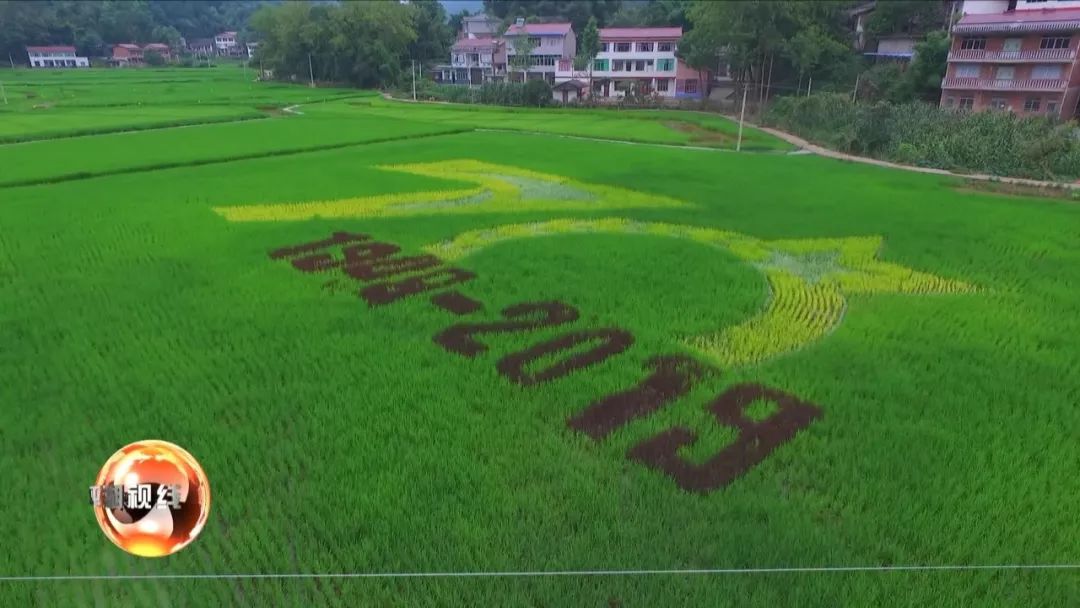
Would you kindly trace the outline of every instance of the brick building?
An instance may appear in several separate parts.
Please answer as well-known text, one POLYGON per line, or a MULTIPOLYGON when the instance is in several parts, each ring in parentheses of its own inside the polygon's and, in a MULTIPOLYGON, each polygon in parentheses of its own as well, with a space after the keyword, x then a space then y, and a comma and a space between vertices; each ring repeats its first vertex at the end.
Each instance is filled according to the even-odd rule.
POLYGON ((979 2, 964 2, 964 14, 953 28, 947 71, 942 83, 941 106, 976 110, 992 109, 1007 110, 1026 115, 1049 115, 1068 119, 1076 116, 1080 99, 1080 69, 1077 50, 1080 43, 1080 0, 1063 0, 1051 3, 1034 0, 986 0, 979 2))

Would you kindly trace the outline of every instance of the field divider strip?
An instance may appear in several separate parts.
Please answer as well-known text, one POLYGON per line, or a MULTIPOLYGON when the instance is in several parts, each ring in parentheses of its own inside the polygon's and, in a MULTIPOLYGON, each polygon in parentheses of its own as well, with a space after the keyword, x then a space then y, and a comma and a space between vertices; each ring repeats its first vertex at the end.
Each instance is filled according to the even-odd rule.
POLYGON ((80 581, 89 580, 177 580, 200 579, 336 579, 359 578, 491 578, 554 577, 633 576, 662 575, 721 575, 886 572, 913 572, 1050 570, 1080 570, 1079 564, 1074 564, 922 565, 872 566, 771 567, 753 568, 673 569, 601 570, 454 572, 381 572, 359 573, 257 573, 177 574, 53 575, 0 576, 0 582, 80 581))
POLYGON ((343 142, 298 148, 280 149, 232 156, 160 163, 99 171, 79 172, 39 178, 0 182, 0 189, 50 184, 117 175, 146 172, 186 167, 193 167, 273 157, 295 155, 358 146, 414 139, 420 139, 472 132, 476 129, 470 127, 427 133, 379 138, 362 141, 343 142))
POLYGON ((261 113, 253 114, 210 117, 199 119, 177 120, 148 123, 144 125, 125 125, 114 128, 94 129, 87 129, 43 135, 39 138, 33 135, 0 137, 0 146, 11 146, 38 142, 96 136, 182 128, 209 125, 215 125, 269 119, 271 116, 261 113))
MULTIPOLYGON (((543 131, 523 129, 501 128, 496 129, 488 128, 475 128, 477 132, 505 133, 535 135, 596 142, 658 147, 686 150, 695 150, 715 152, 735 153, 736 151, 730 148, 652 142, 635 139, 616 139, 569 135, 543 131)), ((777 156, 788 156, 788 151, 744 151, 738 153, 763 154, 777 156)))

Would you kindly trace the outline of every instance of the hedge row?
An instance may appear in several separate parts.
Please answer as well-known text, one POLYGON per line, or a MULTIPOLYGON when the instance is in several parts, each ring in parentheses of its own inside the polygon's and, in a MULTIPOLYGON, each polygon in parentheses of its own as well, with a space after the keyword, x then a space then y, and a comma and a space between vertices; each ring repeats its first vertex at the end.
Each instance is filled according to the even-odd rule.
POLYGON ((765 124, 789 131, 816 143, 844 152, 908 164, 957 171, 1070 182, 1080 177, 1080 129, 1075 122, 1064 122, 1048 117, 1021 117, 1009 112, 976 112, 948 109, 922 103, 892 104, 888 102, 855 103, 845 94, 822 93, 805 97, 784 97, 776 100, 764 117, 765 124))
POLYGON ((531 80, 524 83, 506 82, 486 83, 478 87, 455 85, 441 85, 426 83, 416 91, 418 98, 459 103, 468 103, 513 106, 526 106, 541 107, 551 104, 553 99, 551 86, 544 80, 531 80))

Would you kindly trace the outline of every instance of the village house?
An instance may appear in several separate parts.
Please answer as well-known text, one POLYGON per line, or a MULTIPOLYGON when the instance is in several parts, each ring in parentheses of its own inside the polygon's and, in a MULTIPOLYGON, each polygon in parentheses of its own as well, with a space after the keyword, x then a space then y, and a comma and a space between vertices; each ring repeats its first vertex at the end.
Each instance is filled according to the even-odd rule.
MULTIPOLYGON (((679 98, 700 99, 706 95, 710 74, 689 68, 675 54, 682 35, 681 27, 643 27, 639 28, 600 28, 600 51, 594 61, 591 73, 594 98, 600 100, 621 98, 633 93, 675 99, 679 98)), ((574 70, 572 58, 559 61, 555 77, 555 99, 565 103, 584 96, 590 73, 588 69, 574 70)))
POLYGON ((1078 115, 1080 100, 1080 70, 1078 56, 1080 41, 1080 0, 1061 0, 1051 3, 1034 0, 969 0, 963 4, 963 15, 953 28, 947 71, 942 83, 941 106, 979 111, 986 109, 1011 111, 1025 115, 1045 115, 1068 119, 1078 115))
POLYGON ((171 61, 173 57, 172 49, 166 44, 160 43, 151 43, 141 46, 137 44, 129 43, 120 43, 112 46, 112 52, 110 60, 110 64, 122 67, 127 66, 140 66, 145 64, 146 53, 156 53, 163 59, 167 61, 171 61))
POLYGON ((113 63, 120 66, 139 65, 143 63, 143 50, 139 45, 130 43, 120 43, 112 46, 112 53, 111 58, 113 63))
POLYGON ((214 55, 216 52, 216 48, 214 39, 208 38, 202 39, 193 39, 187 43, 187 48, 189 52, 195 55, 206 56, 214 55))
POLYGON ((78 67, 91 67, 88 58, 76 55, 76 50, 74 46, 27 46, 26 50, 29 62, 31 68, 78 67))
POLYGON ((500 24, 499 20, 495 19, 484 14, 466 16, 462 18, 460 37, 493 38, 498 36, 500 24))
POLYGON ((481 84, 504 78, 506 74, 507 55, 505 41, 491 37, 473 37, 470 33, 469 37, 457 39, 451 49, 451 64, 436 66, 435 81, 447 84, 481 84))
POLYGON ((241 49, 238 45, 236 31, 228 31, 217 34, 214 38, 214 44, 217 54, 222 55, 234 56, 239 54, 241 49))
POLYGON ((576 39, 570 23, 537 23, 527 24, 520 18, 505 31, 507 62, 512 80, 518 80, 538 78, 554 82, 560 60, 572 60, 576 52, 576 39), (522 40, 526 40, 532 46, 527 63, 523 68, 513 66, 522 40))

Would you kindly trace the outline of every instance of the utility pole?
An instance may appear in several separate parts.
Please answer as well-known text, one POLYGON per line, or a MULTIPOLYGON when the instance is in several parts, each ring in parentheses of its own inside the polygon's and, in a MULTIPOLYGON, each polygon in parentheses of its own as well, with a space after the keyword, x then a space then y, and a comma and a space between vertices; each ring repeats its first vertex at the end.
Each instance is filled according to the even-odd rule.
POLYGON ((416 69, 415 60, 411 60, 412 86, 412 98, 415 103, 416 100, 416 69))
POLYGON ((861 76, 861 74, 858 74, 857 77, 852 96, 852 102, 855 103, 856 101, 858 88, 861 76))
POLYGON ((736 152, 741 151, 741 143, 743 131, 743 126, 744 122, 747 91, 745 83, 743 87, 742 104, 740 117, 736 152))
POLYGON ((16 68, 15 67, 11 53, 9 51, 8 55, 10 64, 12 69, 16 68))
POLYGON ((812 74, 809 78, 807 94, 807 97, 809 97, 811 92, 812 84, 812 74))
POLYGON ((313 76, 313 72, 311 54, 309 51, 308 55, 309 71, 309 86, 313 89, 315 86, 313 76))
POLYGON ((0 95, 2 95, 4 105, 8 105, 8 101, 6 96, 6 92, 4 88, 3 83, 4 82, 0 81, 0 95))

